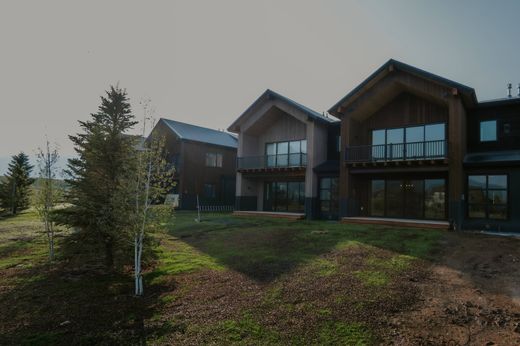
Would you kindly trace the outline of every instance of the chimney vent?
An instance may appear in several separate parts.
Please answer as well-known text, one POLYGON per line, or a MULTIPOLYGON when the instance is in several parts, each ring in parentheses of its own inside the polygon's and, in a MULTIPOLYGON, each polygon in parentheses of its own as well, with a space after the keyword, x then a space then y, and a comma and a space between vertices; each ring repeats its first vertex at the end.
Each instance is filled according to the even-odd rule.
POLYGON ((510 98, 512 97, 512 85, 513 84, 509 83, 507 85, 508 92, 507 93, 507 97, 510 98))

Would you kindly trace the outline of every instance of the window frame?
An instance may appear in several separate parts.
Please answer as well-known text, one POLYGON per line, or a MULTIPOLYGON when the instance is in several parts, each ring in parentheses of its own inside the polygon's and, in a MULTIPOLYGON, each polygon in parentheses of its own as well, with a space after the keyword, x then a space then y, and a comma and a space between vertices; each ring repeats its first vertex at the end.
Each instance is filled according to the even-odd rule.
POLYGON ((484 143, 497 142, 498 140, 498 120, 496 119, 490 119, 486 120, 480 120, 479 123, 479 141, 480 143, 484 143), (485 123, 494 123, 494 139, 483 139, 483 135, 482 126, 485 123))
POLYGON ((220 168, 223 166, 223 154, 218 152, 206 152, 205 155, 205 167, 209 167, 220 168))
POLYGON ((508 173, 497 173, 475 172, 476 173, 467 174, 466 183, 466 218, 473 220, 483 220, 506 221, 510 220, 511 215, 510 210, 510 200, 511 196, 510 189, 510 178, 508 173), (484 199, 484 203, 470 203, 470 195, 471 191, 480 191, 479 189, 470 187, 469 179, 473 176, 485 176, 484 199), (505 192, 506 199, 506 203, 495 204, 489 200, 489 191, 501 191, 505 192), (504 176, 506 184, 505 188, 489 188, 489 176, 504 176), (496 206, 504 208, 506 213, 505 218, 490 217, 490 206, 496 206), (484 217, 472 216, 470 214, 470 210, 471 206, 484 206, 484 217))
POLYGON ((266 142, 264 146, 264 154, 266 162, 267 167, 293 167, 306 165, 307 143, 307 138, 302 138, 304 139, 288 140, 273 142, 266 142), (291 152, 291 143, 296 143, 294 142, 299 142, 299 152, 291 152), (296 154, 299 155, 299 164, 291 164, 291 157, 296 154), (287 145, 287 153, 279 153, 278 149, 279 145, 287 145), (268 148, 274 148, 274 154, 269 154, 268 148))

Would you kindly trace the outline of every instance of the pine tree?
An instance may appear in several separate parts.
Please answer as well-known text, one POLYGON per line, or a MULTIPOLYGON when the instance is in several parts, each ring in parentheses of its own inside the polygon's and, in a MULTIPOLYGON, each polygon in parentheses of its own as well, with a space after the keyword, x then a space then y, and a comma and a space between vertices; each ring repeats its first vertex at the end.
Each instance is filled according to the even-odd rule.
POLYGON ((77 157, 69 160, 66 172, 68 176, 66 180, 70 188, 66 196, 66 201, 72 205, 63 215, 65 223, 78 229, 86 236, 103 244, 106 267, 113 267, 116 247, 120 245, 131 244, 131 226, 130 221, 133 210, 128 207, 133 202, 134 171, 136 162, 135 137, 124 134, 137 123, 134 119, 129 102, 126 91, 116 86, 106 92, 106 97, 101 97, 101 103, 97 113, 91 114, 90 121, 79 121, 80 125, 83 132, 69 137, 74 144, 77 157))
POLYGON ((14 215, 23 210, 29 207, 30 188, 34 181, 30 176, 33 167, 29 162, 29 157, 24 153, 22 152, 17 155, 12 156, 5 179, 0 185, 0 200, 2 208, 9 210, 14 215))

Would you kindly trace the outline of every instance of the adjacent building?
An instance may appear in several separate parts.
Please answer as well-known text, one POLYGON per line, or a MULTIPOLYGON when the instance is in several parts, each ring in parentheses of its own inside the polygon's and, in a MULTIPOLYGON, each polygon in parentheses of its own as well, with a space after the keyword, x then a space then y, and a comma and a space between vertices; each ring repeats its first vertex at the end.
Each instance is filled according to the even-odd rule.
POLYGON ((228 128, 239 135, 237 175, 237 209, 244 210, 303 213, 309 218, 342 218, 346 221, 365 220, 419 220, 457 229, 483 229, 520 232, 520 95, 492 101, 478 102, 475 89, 394 60, 390 60, 328 110, 334 117, 321 114, 269 90, 256 101, 228 128))
POLYGON ((336 161, 333 165, 336 170, 339 166, 338 142, 330 147, 327 140, 339 137, 339 121, 332 117, 327 117, 273 91, 267 89, 227 130, 239 134, 238 157, 237 162, 236 209, 245 211, 287 212, 304 214, 310 217, 318 217, 319 184, 320 174, 313 169, 332 160, 336 161))
POLYGON ((156 134, 164 137, 169 161, 175 168, 175 186, 170 196, 179 209, 195 209, 197 205, 197 195, 201 204, 211 206, 233 206, 235 199, 236 153, 238 140, 235 136, 229 133, 193 125, 168 119, 161 118, 153 129, 152 134, 156 134))

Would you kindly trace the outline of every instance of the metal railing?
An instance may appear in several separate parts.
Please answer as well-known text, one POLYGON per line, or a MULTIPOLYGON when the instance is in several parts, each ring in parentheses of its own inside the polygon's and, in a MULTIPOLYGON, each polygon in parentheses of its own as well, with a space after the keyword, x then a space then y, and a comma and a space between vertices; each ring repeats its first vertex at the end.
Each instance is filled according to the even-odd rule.
POLYGON ((375 145, 368 145, 347 147, 345 153, 345 158, 346 162, 375 162, 411 160, 432 159, 446 158, 448 153, 448 142, 445 140, 436 140, 434 141, 428 141, 405 143, 399 143, 375 145))
POLYGON ((303 153, 294 153, 292 154, 284 154, 268 155, 260 156, 238 157, 237 160, 237 170, 250 169, 284 168, 291 167, 306 167, 307 163, 307 154, 303 153))

